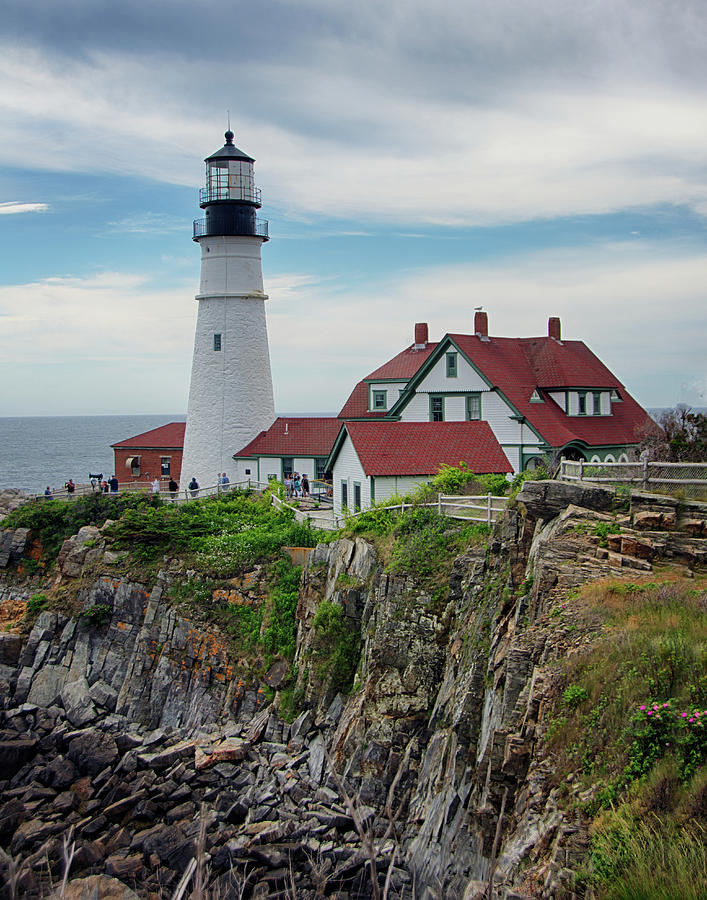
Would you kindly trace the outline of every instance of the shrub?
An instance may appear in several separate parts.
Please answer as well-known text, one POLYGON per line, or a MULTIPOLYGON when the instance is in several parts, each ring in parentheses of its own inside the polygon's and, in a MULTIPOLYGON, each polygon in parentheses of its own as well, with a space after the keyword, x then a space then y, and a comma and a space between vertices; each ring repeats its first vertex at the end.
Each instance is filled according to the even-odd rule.
POLYGON ((49 602, 49 598, 43 593, 38 593, 30 597, 27 602, 26 609, 26 613, 33 615, 37 614, 48 606, 49 602))
POLYGON ((341 607, 325 600, 319 606, 313 620, 314 638, 312 645, 313 667, 317 676, 328 683, 333 690, 341 692, 348 692, 352 685, 360 653, 360 636, 358 631, 346 617, 341 607))
POLYGON ((101 493, 92 493, 75 499, 71 502, 57 500, 26 503, 14 510, 4 521, 4 528, 29 528, 34 536, 40 539, 45 560, 50 563, 54 561, 64 540, 77 533, 80 528, 86 525, 102 526, 107 519, 119 519, 126 511, 152 507, 161 502, 152 495, 136 494, 123 494, 116 497, 101 493))
POLYGON ((80 617, 85 621, 97 627, 105 626, 112 616, 112 607, 106 604, 96 604, 81 612, 80 617))
POLYGON ((563 693, 563 702, 566 707, 572 711, 576 710, 579 705, 590 698, 585 689, 579 685, 573 684, 568 687, 563 693))

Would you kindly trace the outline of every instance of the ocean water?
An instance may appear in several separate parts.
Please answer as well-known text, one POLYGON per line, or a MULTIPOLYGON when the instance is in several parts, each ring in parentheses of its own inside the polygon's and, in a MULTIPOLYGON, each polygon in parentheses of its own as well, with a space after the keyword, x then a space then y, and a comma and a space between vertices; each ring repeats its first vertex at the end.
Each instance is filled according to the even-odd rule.
POLYGON ((43 417, 0 417, 0 489, 14 487, 33 492, 41 492, 48 484, 53 488, 61 488, 70 477, 77 483, 86 483, 90 473, 102 473, 109 476, 113 471, 113 453, 110 444, 174 421, 185 421, 185 414, 154 415, 43 417))

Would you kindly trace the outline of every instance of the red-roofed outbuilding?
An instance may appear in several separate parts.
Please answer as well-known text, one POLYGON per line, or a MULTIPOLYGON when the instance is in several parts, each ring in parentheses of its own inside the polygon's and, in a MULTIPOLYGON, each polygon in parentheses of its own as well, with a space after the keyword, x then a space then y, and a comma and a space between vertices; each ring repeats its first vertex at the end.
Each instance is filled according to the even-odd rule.
POLYGON ((165 489, 171 477, 179 484, 181 472, 184 438, 186 422, 173 422, 112 444, 115 472, 120 483, 151 480, 158 476, 165 489))

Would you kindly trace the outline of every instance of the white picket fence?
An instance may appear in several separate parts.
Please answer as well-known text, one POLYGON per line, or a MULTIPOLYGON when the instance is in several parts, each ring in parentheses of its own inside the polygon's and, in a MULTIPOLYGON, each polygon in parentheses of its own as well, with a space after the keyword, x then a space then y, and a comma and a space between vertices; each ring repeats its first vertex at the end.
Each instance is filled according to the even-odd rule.
POLYGON ((673 493, 680 490, 687 497, 694 499, 707 499, 707 462, 690 462, 686 463, 674 462, 641 460, 634 462, 588 462, 583 460, 575 461, 563 459, 556 477, 561 480, 576 482, 588 482, 602 484, 620 484, 636 486, 644 491, 650 492, 673 493))
MULTIPOLYGON (((437 509, 439 514, 462 521, 485 523, 491 527, 507 507, 508 498, 491 495, 471 495, 467 496, 445 495, 439 493, 436 501, 421 504, 403 503, 387 507, 391 512, 404 511, 420 505, 437 509)), ((343 515, 334 513, 331 508, 315 508, 301 509, 292 503, 282 499, 273 493, 271 499, 272 504, 281 509, 288 509, 293 512, 296 521, 321 529, 330 530, 342 527, 350 520, 359 516, 365 511, 351 512, 343 515)), ((241 489, 260 491, 273 484, 249 479, 224 485, 208 485, 197 490, 159 491, 154 494, 166 501, 181 504, 241 489)), ((151 493, 150 484, 131 483, 119 486, 119 491, 110 493, 106 496, 117 496, 122 493, 151 493)), ((70 500, 92 492, 90 486, 80 485, 75 494, 68 494, 65 489, 53 493, 52 498, 70 500)), ((45 499, 42 494, 37 494, 35 500, 45 499)))

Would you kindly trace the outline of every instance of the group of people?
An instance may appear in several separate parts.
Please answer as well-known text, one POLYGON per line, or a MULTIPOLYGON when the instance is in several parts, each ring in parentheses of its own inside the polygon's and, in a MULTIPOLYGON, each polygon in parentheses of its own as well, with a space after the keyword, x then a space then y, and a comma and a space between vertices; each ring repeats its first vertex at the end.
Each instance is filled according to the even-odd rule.
POLYGON ((308 478, 306 474, 301 475, 294 471, 291 475, 286 475, 285 480, 285 486, 288 498, 304 498, 310 496, 310 486, 308 478))

